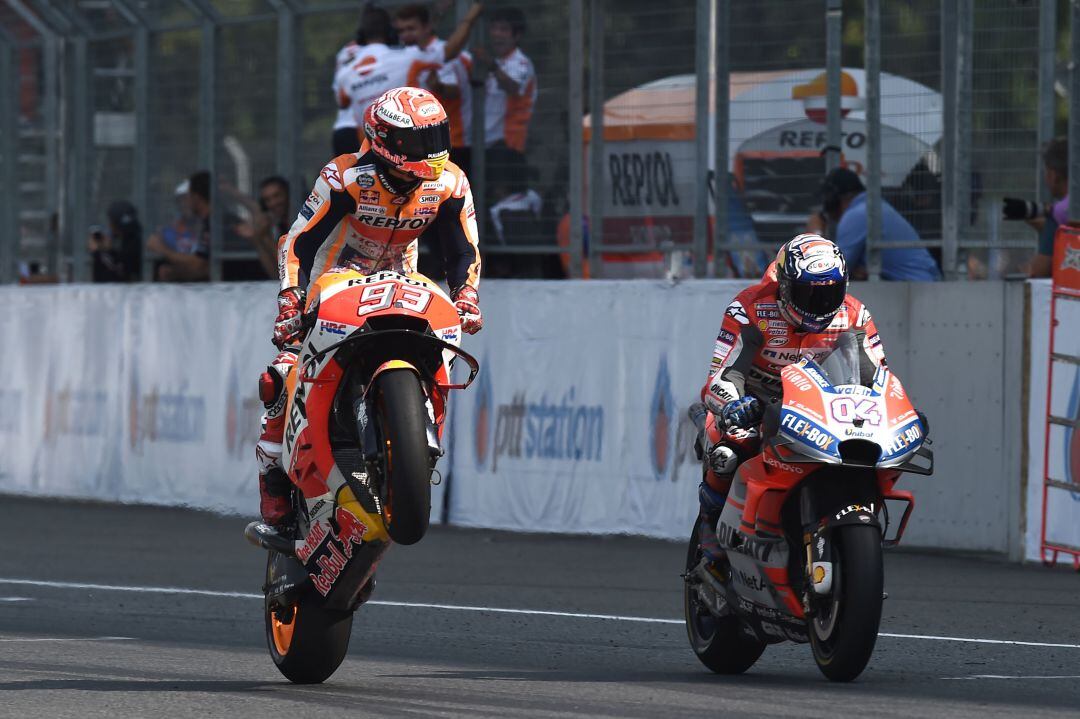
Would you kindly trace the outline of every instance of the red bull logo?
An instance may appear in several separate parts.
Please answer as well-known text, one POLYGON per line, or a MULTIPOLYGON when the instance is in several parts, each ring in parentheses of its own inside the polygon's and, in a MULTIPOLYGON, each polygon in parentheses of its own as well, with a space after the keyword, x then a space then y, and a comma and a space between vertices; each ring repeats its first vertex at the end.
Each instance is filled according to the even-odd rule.
POLYGON ((334 519, 338 529, 335 536, 329 533, 323 521, 314 523, 305 542, 296 552, 297 556, 306 566, 314 586, 321 595, 327 596, 353 556, 355 546, 362 546, 367 527, 356 515, 341 507, 335 510, 334 519), (323 548, 327 550, 312 560, 312 556, 317 550, 323 548))

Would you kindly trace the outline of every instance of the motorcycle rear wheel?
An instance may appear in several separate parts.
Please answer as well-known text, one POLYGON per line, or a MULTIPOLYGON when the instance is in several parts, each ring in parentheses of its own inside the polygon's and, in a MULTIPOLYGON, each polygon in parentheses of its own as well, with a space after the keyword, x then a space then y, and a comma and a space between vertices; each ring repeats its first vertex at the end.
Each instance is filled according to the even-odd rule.
POLYGON ((272 659, 279 670, 289 681, 298 684, 319 684, 331 676, 341 664, 347 652, 351 632, 353 616, 351 612, 331 611, 322 606, 322 597, 309 585, 289 607, 273 607, 269 598, 264 599, 265 629, 268 647, 272 659))
POLYGON ((847 525, 836 528, 832 537, 833 565, 833 592, 830 604, 809 622, 810 642, 815 660, 821 672, 831 681, 846 682, 857 678, 868 664, 874 648, 880 624, 883 599, 883 565, 881 533, 877 526, 847 525))
POLYGON ((405 545, 414 544, 423 537, 429 526, 431 491, 431 473, 430 452, 427 441, 427 412, 424 395, 418 376, 409 369, 392 369, 381 374, 376 381, 378 416, 384 444, 385 491, 383 514, 388 534, 394 542, 405 545))
MULTIPOLYGON (((684 609, 688 638, 692 649, 701 663, 713 672, 720 674, 739 674, 748 670, 762 654, 767 645, 744 633, 740 619, 733 614, 722 617, 715 617, 699 601, 692 585, 688 581, 684 586, 684 609)), ((703 521, 700 517, 693 527, 687 554, 686 572, 693 571, 703 555, 699 545, 699 524, 703 521)))

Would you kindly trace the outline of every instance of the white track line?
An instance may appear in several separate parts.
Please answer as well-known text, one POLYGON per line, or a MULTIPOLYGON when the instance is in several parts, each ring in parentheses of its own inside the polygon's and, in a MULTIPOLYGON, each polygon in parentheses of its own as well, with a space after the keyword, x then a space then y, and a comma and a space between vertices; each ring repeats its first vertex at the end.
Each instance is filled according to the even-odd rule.
MULTIPOLYGON (((367 605, 520 615, 546 616, 566 618, 609 620, 631 622, 680 625, 685 621, 681 619, 653 618, 648 617, 492 607, 378 600, 370 600, 367 605)), ((0 584, 70 589, 205 596, 226 598, 263 599, 262 593, 252 593, 171 587, 114 585, 23 579, 0 578, 0 584)), ((1039 642, 893 633, 881 632, 879 637, 890 638, 1036 647, 1080 649, 1080 644, 1049 643, 1039 642)))
POLYGON ((928 635, 897 634, 881 632, 878 637, 932 640, 1002 645, 1011 645, 1056 648, 1080 649, 1080 644, 1049 643, 1011 640, 968 638, 928 635))
POLYGON ((78 637, 68 638, 50 638, 46 637, 34 638, 0 638, 0 642, 84 642, 89 641, 93 642, 106 641, 133 641, 135 638, 116 636, 105 636, 103 637, 90 637, 82 638, 78 637))
POLYGON ((1057 680, 1068 679, 1073 680, 1080 679, 1080 675, 1042 676, 999 675, 973 675, 964 677, 943 677, 944 680, 970 680, 985 679, 1008 680, 1057 680))

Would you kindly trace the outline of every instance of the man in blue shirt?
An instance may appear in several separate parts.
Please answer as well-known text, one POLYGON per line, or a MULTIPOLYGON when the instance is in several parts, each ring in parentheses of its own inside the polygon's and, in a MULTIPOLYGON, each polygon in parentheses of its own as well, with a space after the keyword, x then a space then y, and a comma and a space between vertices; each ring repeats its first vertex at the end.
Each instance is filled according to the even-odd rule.
MULTIPOLYGON (((866 242, 868 231, 868 222, 865 186, 854 172, 845 168, 836 168, 827 175, 822 187, 823 208, 827 216, 837 223, 835 242, 840 248, 851 270, 853 279, 866 276, 866 242)), ((883 199, 881 203, 881 223, 882 235, 880 239, 882 268, 881 275, 884 280, 907 281, 936 281, 941 279, 940 270, 927 249, 921 247, 884 249, 884 245, 891 242, 903 243, 920 241, 918 233, 896 210, 883 199)))

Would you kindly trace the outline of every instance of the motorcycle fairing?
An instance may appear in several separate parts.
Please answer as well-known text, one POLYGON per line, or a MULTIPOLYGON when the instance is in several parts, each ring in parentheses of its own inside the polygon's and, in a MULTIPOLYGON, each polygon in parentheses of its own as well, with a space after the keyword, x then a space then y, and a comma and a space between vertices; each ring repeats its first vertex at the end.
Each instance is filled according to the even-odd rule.
POLYGON ((871 388, 850 384, 832 386, 816 363, 807 357, 783 369, 784 399, 780 414, 779 432, 798 453, 817 461, 830 464, 852 463, 843 457, 844 443, 850 440, 864 440, 880 447, 880 454, 872 466, 892 467, 904 464, 919 450, 925 439, 925 431, 898 378, 882 365, 876 370, 871 388))
MULTIPOLYGON (((430 335, 415 331, 414 336, 428 337, 436 354, 432 376, 422 372, 432 403, 430 420, 440 424, 445 406, 444 390, 450 387, 448 376, 450 358, 460 353, 460 324, 452 303, 442 290, 422 276, 383 271, 369 277, 353 271, 326 273, 315 281, 306 309, 310 328, 302 344, 299 359, 286 380, 287 401, 283 459, 285 469, 304 497, 307 522, 307 536, 295 542, 295 553, 316 589, 326 598, 326 606, 348 611, 390 542, 374 491, 367 485, 363 462, 340 464, 329 439, 338 390, 347 373, 338 358, 347 364, 353 336, 381 333, 389 337, 395 330, 371 330, 372 321, 387 315, 415 319, 417 328, 423 326, 430 335)), ((363 413, 350 406, 348 413, 357 421, 371 413, 367 405, 363 413)), ((361 445, 371 444, 369 434, 359 427, 361 445)))

